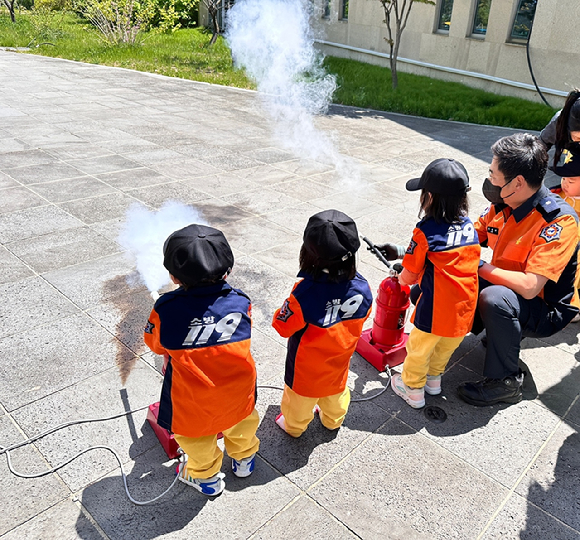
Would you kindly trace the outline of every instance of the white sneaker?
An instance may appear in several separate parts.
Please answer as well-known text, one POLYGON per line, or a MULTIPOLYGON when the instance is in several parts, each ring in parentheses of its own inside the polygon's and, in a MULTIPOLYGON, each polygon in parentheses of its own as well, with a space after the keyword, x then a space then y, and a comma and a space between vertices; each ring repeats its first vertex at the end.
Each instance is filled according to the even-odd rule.
POLYGON ((415 389, 407 387, 404 383, 400 374, 396 373, 392 375, 391 382, 391 387, 396 394, 403 399, 413 408, 421 408, 425 406, 424 389, 422 388, 415 389))
POLYGON ((187 457, 184 462, 180 462, 177 471, 178 480, 194 488, 200 492, 208 496, 216 496, 222 493, 225 488, 225 474, 221 472, 210 478, 203 479, 201 478, 192 478, 187 473, 187 457))
POLYGON ((255 465, 255 453, 250 456, 239 461, 232 458, 232 470, 235 475, 242 478, 247 477, 251 475, 254 469, 255 465))
POLYGON ((427 375, 427 380, 426 384, 424 388, 425 392, 430 395, 439 395, 441 392, 441 375, 433 376, 427 375))
POLYGON ((285 418, 284 417, 282 413, 281 413, 276 417, 275 421, 278 426, 283 430, 286 432, 285 418))
POLYGON ((578 313, 571 321, 572 323, 576 323, 580 322, 580 313, 578 313))

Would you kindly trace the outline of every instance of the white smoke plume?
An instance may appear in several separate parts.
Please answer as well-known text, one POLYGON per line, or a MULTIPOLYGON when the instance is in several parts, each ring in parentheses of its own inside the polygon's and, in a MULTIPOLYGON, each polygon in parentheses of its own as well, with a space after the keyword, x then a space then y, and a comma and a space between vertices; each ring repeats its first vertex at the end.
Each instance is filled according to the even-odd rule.
POLYGON ((144 284, 152 293, 159 290, 170 282, 169 274, 163 265, 163 245, 168 236, 173 232, 191 224, 200 224, 207 225, 200 212, 192 207, 176 201, 166 201, 158 211, 151 211, 141 204, 135 202, 127 211, 126 220, 119 234, 118 241, 135 263, 137 271, 144 284))
POLYGON ((298 155, 334 165, 338 168, 348 168, 347 159, 339 153, 330 137, 316 128, 314 124, 314 115, 326 112, 336 88, 335 76, 326 74, 322 66, 322 54, 314 48, 314 34, 310 24, 312 4, 309 0, 238 0, 228 12, 226 34, 236 66, 244 67, 248 76, 255 80, 265 107, 274 120, 275 133, 281 144, 298 155))

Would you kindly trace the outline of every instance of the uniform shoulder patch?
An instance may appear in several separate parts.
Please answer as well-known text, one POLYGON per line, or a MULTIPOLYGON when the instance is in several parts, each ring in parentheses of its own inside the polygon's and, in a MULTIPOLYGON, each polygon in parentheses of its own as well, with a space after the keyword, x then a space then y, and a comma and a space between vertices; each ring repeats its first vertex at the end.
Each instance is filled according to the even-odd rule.
POLYGON ((144 332, 147 333, 152 334, 152 332, 155 327, 156 326, 152 323, 148 321, 145 327, 144 332))
POLYGON ((289 307, 289 300, 285 300, 283 304, 277 317, 277 319, 282 321, 283 322, 287 322, 287 321, 294 313, 289 307))
POLYGON ((411 254, 411 256, 414 252, 414 251, 418 244, 413 240, 411 240, 409 245, 406 251, 406 254, 411 254))
POLYGON ((548 243, 552 241, 557 240, 560 238, 563 227, 556 223, 554 223, 543 228, 539 235, 541 239, 542 238, 548 243))

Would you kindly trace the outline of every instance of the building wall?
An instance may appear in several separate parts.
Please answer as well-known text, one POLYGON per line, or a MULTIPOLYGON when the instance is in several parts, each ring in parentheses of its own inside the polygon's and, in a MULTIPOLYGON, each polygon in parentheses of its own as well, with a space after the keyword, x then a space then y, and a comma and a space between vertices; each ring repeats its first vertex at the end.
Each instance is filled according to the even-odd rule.
MULTIPOLYGON (((508 41, 519 0, 492 0, 486 35, 476 36, 471 34, 476 0, 454 0, 449 32, 437 31, 438 16, 441 0, 437 0, 436 6, 414 2, 399 52, 399 70, 462 82, 469 85, 507 95, 512 95, 540 101, 535 89, 520 88, 488 80, 486 75, 533 86, 527 62, 525 44, 508 41), (462 73, 450 73, 432 68, 405 63, 402 58, 478 74, 481 78, 475 78, 462 73)), ((580 18, 580 0, 540 0, 537 5, 530 45, 530 52, 533 70, 539 87, 547 89, 546 96, 553 106, 561 106, 564 99, 561 95, 580 85, 580 44, 577 37, 580 18)), ((331 14, 328 19, 320 18, 320 25, 324 35, 322 47, 325 53, 388 66, 388 59, 363 52, 358 52, 329 45, 333 43, 380 53, 389 53, 384 12, 379 0, 350 0, 348 20, 339 20, 340 0, 331 0, 331 14)))

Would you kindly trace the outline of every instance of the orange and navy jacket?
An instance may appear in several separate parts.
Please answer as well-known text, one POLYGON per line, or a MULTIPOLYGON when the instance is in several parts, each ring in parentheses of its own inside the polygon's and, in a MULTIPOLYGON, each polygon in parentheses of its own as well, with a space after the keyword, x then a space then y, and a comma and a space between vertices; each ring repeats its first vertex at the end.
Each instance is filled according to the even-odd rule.
POLYGON ((425 218, 419 222, 413 232, 413 236, 402 262, 405 269, 415 274, 419 274, 421 293, 411 320, 419 330, 443 337, 460 337, 468 333, 472 327, 478 296, 478 267, 480 259, 480 249, 479 240, 473 224, 468 217, 461 217, 456 223, 437 222, 432 218, 425 218))
POLYGON ((486 209, 475 225, 481 244, 489 246, 493 250, 492 265, 507 270, 532 273, 546 277, 548 281, 538 296, 543 299, 562 321, 562 328, 579 312, 571 303, 577 304, 574 285, 577 266, 578 234, 578 218, 572 208, 560 197, 551 192, 543 185, 534 195, 515 210, 504 204, 495 204, 486 209))
POLYGON ((233 426, 245 418, 253 411, 255 404, 256 373, 254 361, 250 353, 251 321, 251 304, 247 295, 223 282, 218 284, 186 290, 182 288, 162 295, 155 304, 144 332, 145 342, 155 354, 169 354, 170 358, 163 381, 158 420, 159 425, 177 434, 189 437, 198 437, 216 434, 233 426))
POLYGON ((350 360, 362 331, 364 322, 370 314, 372 306, 372 295, 367 282, 358 272, 353 280, 336 283, 329 282, 324 276, 315 280, 307 273, 301 272, 290 296, 274 314, 272 325, 281 336, 289 338, 285 369, 285 383, 299 395, 307 397, 324 397, 334 395, 345 390, 350 360))

